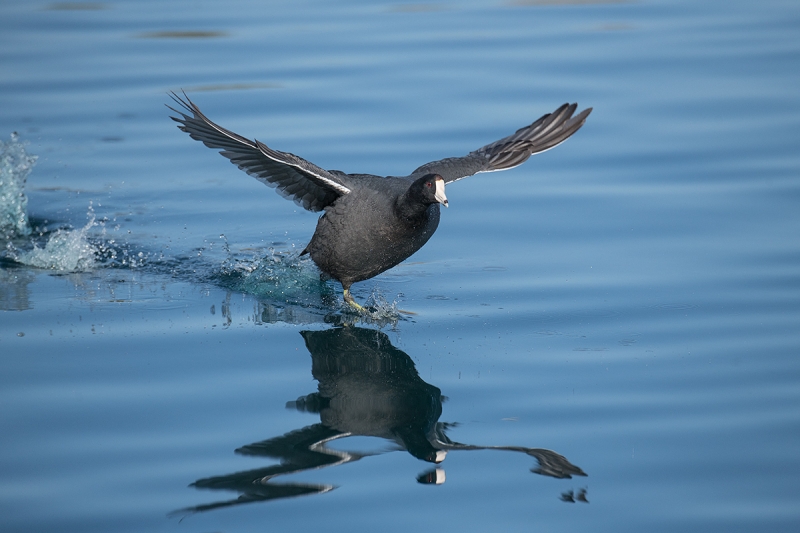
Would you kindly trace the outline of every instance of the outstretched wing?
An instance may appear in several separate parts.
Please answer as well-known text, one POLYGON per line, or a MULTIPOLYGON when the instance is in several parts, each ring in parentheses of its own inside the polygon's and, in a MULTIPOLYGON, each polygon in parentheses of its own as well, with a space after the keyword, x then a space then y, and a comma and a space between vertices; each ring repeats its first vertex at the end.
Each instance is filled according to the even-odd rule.
POLYGON ((183 111, 166 106, 181 117, 170 117, 180 124, 179 129, 188 133, 193 139, 201 141, 208 147, 221 150, 221 154, 229 159, 241 169, 265 184, 276 189, 283 196, 290 199, 307 210, 318 211, 331 204, 340 196, 351 192, 342 174, 335 174, 325 170, 291 153, 277 151, 256 140, 252 141, 219 126, 206 117, 186 95, 182 98, 174 93, 170 93, 173 100, 182 107, 183 111))
POLYGON ((563 142, 581 127, 592 110, 588 108, 573 117, 577 104, 564 104, 552 113, 546 114, 528 126, 520 129, 511 135, 474 151, 463 157, 448 158, 428 163, 414 170, 412 176, 435 173, 440 175, 449 183, 477 173, 504 170, 516 167, 526 161, 531 155, 545 151, 563 142))

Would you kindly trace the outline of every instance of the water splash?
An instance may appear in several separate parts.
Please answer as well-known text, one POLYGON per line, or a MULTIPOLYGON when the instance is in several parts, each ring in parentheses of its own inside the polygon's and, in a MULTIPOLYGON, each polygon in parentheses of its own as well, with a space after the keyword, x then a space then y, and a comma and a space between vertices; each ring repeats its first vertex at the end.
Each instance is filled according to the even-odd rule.
POLYGON ((20 142, 17 133, 12 133, 9 142, 0 141, 0 233, 7 241, 15 236, 22 236, 29 235, 31 231, 28 221, 27 208, 27 198, 25 194, 25 186, 27 178, 33 167, 38 157, 27 153, 25 147, 28 143, 20 142))
POLYGON ((119 243, 107 229, 108 219, 98 219, 95 215, 91 201, 87 211, 88 223, 77 229, 61 227, 54 230, 50 229, 35 228, 28 237, 8 240, 3 255, 18 263, 33 267, 64 272, 83 272, 101 268, 117 268, 130 269, 141 268, 152 262, 157 262, 160 258, 158 254, 134 249, 126 243, 119 243))
MULTIPOLYGON (((374 324, 395 323, 404 318, 397 306, 398 304, 397 300, 390 302, 386 299, 379 288, 375 287, 363 305, 367 312, 360 315, 360 322, 374 324)), ((355 312, 345 304, 345 308, 350 312, 355 312)))
POLYGON ((296 251, 278 251, 271 247, 264 256, 236 256, 230 253, 215 276, 222 286, 237 291, 251 294, 259 298, 298 304, 323 304, 322 299, 333 294, 328 286, 320 277, 319 272, 308 257, 301 257, 296 251))
MULTIPOLYGON (((78 231, 59 230, 49 235, 49 239, 42 249, 34 240, 38 237, 27 238, 33 233, 29 223, 27 208, 28 201, 25 191, 26 181, 37 159, 35 155, 28 154, 25 149, 28 143, 19 141, 17 133, 12 133, 10 142, 0 141, 0 235, 6 243, 4 255, 19 263, 37 267, 65 271, 81 271, 90 269, 94 266, 96 251, 86 238, 87 231, 94 223, 93 213, 87 226, 78 231), (33 249, 26 251, 20 251, 19 247, 24 249, 32 245, 33 249)), ((46 232, 40 232, 39 237, 45 236, 46 232)))
POLYGON ((129 243, 118 243, 114 233, 121 228, 112 220, 96 217, 90 201, 86 224, 76 229, 69 227, 48 227, 46 222, 32 229, 27 213, 26 180, 37 158, 26 153, 25 144, 12 134, 10 143, 0 143, 2 162, 0 181, 0 236, 5 242, 5 248, 0 250, 0 261, 11 260, 22 265, 66 273, 85 272, 100 269, 138 269, 192 282, 206 282, 231 291, 252 295, 259 301, 255 319, 259 322, 313 322, 391 324, 403 319, 395 302, 389 303, 376 288, 365 300, 366 313, 356 313, 337 295, 335 283, 321 279, 319 271, 308 256, 300 256, 297 249, 279 250, 273 248, 232 253, 225 237, 221 234, 223 254, 222 263, 209 260, 210 252, 219 245, 210 243, 191 254, 168 257, 161 253, 134 249, 129 243))
POLYGON ((74 230, 60 229, 50 234, 45 246, 41 249, 35 242, 32 250, 20 252, 16 255, 15 260, 20 263, 34 267, 65 272, 79 272, 91 270, 96 266, 99 256, 99 248, 88 240, 88 233, 91 228, 96 225, 94 214, 90 208, 90 220, 84 227, 74 230))
POLYGON ((368 323, 382 326, 396 323, 404 319, 397 307, 397 302, 389 302, 376 287, 365 301, 366 313, 359 313, 346 304, 336 291, 336 284, 323 278, 311 259, 307 256, 300 256, 297 250, 280 250, 270 247, 266 254, 257 252, 249 256, 238 255, 231 253, 225 241, 224 248, 228 255, 221 267, 208 281, 233 291, 250 294, 258 299, 259 305, 256 315, 258 322, 290 322, 304 323, 318 321, 333 323, 368 323))

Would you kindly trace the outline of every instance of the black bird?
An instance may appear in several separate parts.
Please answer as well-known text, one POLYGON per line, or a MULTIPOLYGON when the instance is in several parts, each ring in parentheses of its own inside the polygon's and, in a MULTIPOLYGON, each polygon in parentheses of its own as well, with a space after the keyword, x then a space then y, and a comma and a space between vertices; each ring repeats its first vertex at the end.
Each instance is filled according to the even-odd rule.
POLYGON ((405 177, 382 177, 365 174, 349 174, 336 170, 325 170, 291 153, 274 150, 257 140, 249 140, 214 123, 184 94, 184 99, 172 92, 172 97, 183 111, 167 106, 181 117, 170 117, 180 124, 179 128, 211 148, 217 149, 241 169, 309 211, 325 211, 318 221, 315 233, 301 255, 308 253, 323 273, 339 281, 343 287, 345 301, 360 311, 364 309, 351 297, 350 288, 353 283, 371 278, 395 266, 409 257, 426 243, 438 227, 440 215, 439 203, 448 206, 444 185, 477 173, 510 169, 523 163, 532 155, 552 148, 564 141, 582 126, 592 109, 588 108, 573 116, 578 104, 565 104, 511 135, 460 157, 448 158, 424 164, 405 177))

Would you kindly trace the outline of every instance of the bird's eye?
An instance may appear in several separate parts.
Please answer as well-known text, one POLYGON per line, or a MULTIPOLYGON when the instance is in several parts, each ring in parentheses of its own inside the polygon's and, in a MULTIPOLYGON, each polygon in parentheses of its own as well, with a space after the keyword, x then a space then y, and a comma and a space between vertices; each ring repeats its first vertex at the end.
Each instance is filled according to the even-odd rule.
POLYGON ((432 183, 431 182, 427 182, 426 185, 429 189, 432 185, 432 183))

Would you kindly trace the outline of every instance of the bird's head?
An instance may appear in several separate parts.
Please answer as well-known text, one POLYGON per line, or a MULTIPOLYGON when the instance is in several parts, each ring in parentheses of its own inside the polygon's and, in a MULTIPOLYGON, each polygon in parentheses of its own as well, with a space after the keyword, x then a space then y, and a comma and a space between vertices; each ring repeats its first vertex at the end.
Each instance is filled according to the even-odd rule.
POLYGON ((449 205, 445 192, 445 182, 442 176, 435 174, 427 174, 416 181, 414 185, 419 187, 422 197, 429 203, 438 203, 443 204, 447 208, 449 205))

